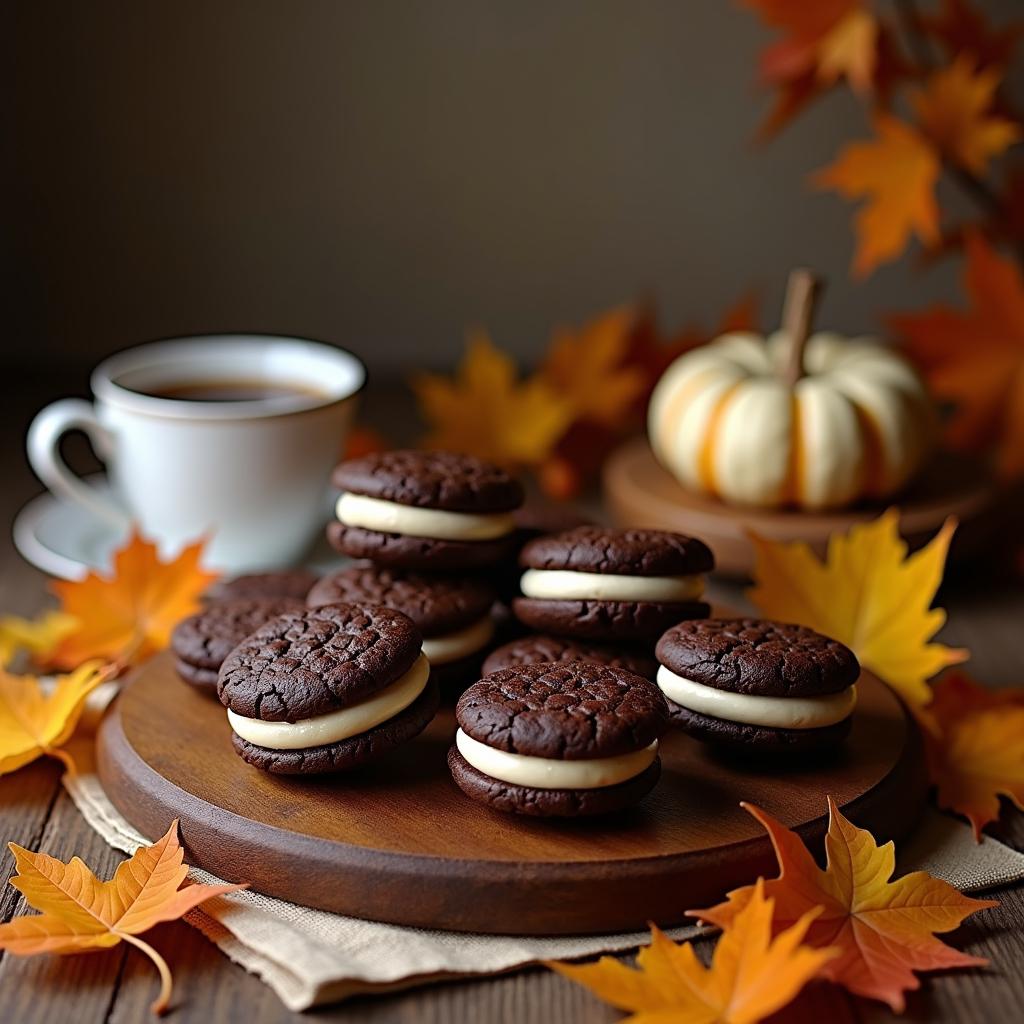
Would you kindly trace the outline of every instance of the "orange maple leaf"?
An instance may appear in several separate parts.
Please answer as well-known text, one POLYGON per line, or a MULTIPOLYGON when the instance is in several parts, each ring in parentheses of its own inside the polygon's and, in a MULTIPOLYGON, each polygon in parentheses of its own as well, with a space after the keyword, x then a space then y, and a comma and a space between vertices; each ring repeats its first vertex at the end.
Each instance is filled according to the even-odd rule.
POLYGON ((593 964, 575 965, 553 962, 546 964, 565 977, 589 989, 607 1003, 632 1013, 622 1024, 755 1024, 787 1005, 838 951, 830 949, 811 949, 801 943, 819 910, 812 908, 772 939, 774 900, 765 897, 762 881, 757 881, 746 904, 716 945, 710 969, 703 966, 690 943, 676 945, 652 924, 652 943, 638 952, 636 970, 609 956, 593 964))
POLYGON ((471 332, 465 355, 454 379, 427 373, 416 375, 411 383, 422 413, 431 429, 422 442, 425 447, 440 448, 466 453, 507 465, 536 465, 546 458, 572 421, 573 409, 567 400, 555 392, 547 381, 538 375, 518 381, 513 359, 497 348, 484 332, 471 332))
MULTIPOLYGON (((967 916, 998 903, 964 896, 947 883, 918 870, 891 882, 895 867, 894 843, 879 847, 870 833, 849 823, 829 797, 829 826, 825 841, 827 865, 821 870, 799 837, 761 809, 747 803, 742 805, 762 824, 770 836, 780 868, 779 877, 764 883, 764 894, 775 899, 774 930, 780 931, 803 919, 816 907, 820 912, 807 929, 806 941, 810 946, 838 948, 840 954, 824 963, 819 974, 856 994, 884 1001, 897 1013, 905 1008, 904 992, 920 987, 913 972, 982 965, 988 961, 956 950, 934 936, 955 929, 967 916)), ((707 910, 689 911, 689 915, 728 930, 734 927, 740 913, 757 897, 755 885, 731 891, 724 902, 707 910)))
POLYGON ((761 130, 762 137, 774 134, 804 106, 838 81, 845 78, 857 94, 866 95, 874 88, 880 53, 880 27, 874 15, 861 0, 818 0, 814 4, 802 0, 744 0, 745 4, 756 12, 767 26, 783 32, 783 38, 765 50, 758 61, 763 82, 779 89, 776 105, 761 130))
POLYGON ((935 685, 935 697, 929 708, 925 736, 931 780, 937 788, 938 804, 968 818, 978 842, 985 825, 999 818, 999 795, 1008 797, 1018 808, 1024 810, 1024 690, 989 691, 962 672, 950 672, 935 685))
POLYGON ((927 246, 939 241, 939 214, 935 196, 935 188, 941 169, 939 158, 932 145, 911 126, 891 115, 878 113, 873 120, 877 139, 846 145, 834 163, 814 174, 812 180, 818 188, 834 190, 848 200, 866 200, 854 219, 857 247, 852 267, 855 276, 866 277, 880 264, 898 257, 914 234, 927 246))
POLYGON ((154 544, 133 533, 126 544, 115 553, 112 576, 91 572, 82 581, 55 581, 51 587, 61 601, 62 610, 76 619, 75 627, 58 645, 51 656, 52 665, 69 669, 89 658, 102 658, 120 663, 135 664, 166 646, 175 625, 198 608, 200 595, 218 575, 201 570, 202 542, 187 546, 170 562, 162 562, 154 544))
POLYGON ((188 871, 177 836, 178 822, 176 818, 164 836, 153 845, 140 847, 130 859, 120 863, 112 879, 102 883, 78 856, 66 864, 44 853, 34 853, 10 842, 18 873, 9 881, 40 914, 20 916, 0 925, 0 949, 22 956, 43 953, 67 954, 109 948, 123 940, 139 948, 155 963, 161 977, 161 990, 151 1009, 161 1015, 169 1005, 172 986, 170 971, 162 955, 137 936, 159 923, 176 920, 207 899, 242 889, 247 886, 191 884, 179 889, 188 871))
POLYGON ((943 575, 947 551, 957 523, 951 518, 928 544, 911 555, 899 532, 897 510, 889 510, 877 519, 831 535, 824 563, 803 543, 775 542, 750 533, 756 556, 753 578, 756 584, 747 594, 765 617, 806 625, 851 647, 862 664, 895 689, 913 710, 926 706, 932 695, 927 680, 944 668, 967 658, 967 652, 929 641, 945 622, 945 611, 931 606, 943 575))
POLYGON ((646 385, 646 377, 641 368, 626 362, 632 333, 637 314, 631 307, 620 307, 597 316, 577 330, 562 328, 556 329, 540 371, 542 378, 572 409, 575 418, 607 425, 616 425, 628 411, 646 385))
POLYGON ((919 313, 890 316, 889 323, 901 335, 936 396, 953 404, 945 435, 952 448, 971 451, 995 448, 999 472, 1007 478, 1024 473, 1024 278, 1015 262, 1000 256, 978 232, 967 234, 964 284, 971 304, 965 312, 941 304, 919 313))
POLYGON ((1001 75, 996 68, 975 71, 973 58, 966 55, 930 75, 924 87, 911 95, 911 102, 923 133, 950 161, 977 175, 984 173, 991 158, 999 154, 1021 138, 1021 127, 1008 118, 991 113, 993 100, 1001 75))
POLYGON ((109 677, 110 672, 97 661, 85 663, 69 674, 57 676, 50 686, 44 688, 36 677, 12 675, 0 668, 0 775, 14 771, 46 754, 61 760, 70 771, 74 771, 74 764, 69 755, 60 748, 71 736, 80 718, 86 699, 93 690, 109 677))

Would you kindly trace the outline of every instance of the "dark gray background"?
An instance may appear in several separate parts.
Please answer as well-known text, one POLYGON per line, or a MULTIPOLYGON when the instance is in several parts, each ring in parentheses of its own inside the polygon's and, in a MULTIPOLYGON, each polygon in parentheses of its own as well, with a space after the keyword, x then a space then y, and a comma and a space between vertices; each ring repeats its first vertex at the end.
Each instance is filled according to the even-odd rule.
MULTIPOLYGON (((244 328, 307 334, 353 347, 379 372, 455 362, 467 324, 483 324, 526 361, 542 350, 550 328, 646 292, 657 297, 670 326, 693 320, 710 324, 748 286, 761 288, 766 315, 775 318, 786 270, 796 262, 813 264, 831 279, 821 319, 851 332, 873 327, 881 311, 956 295, 956 264, 921 275, 908 258, 860 284, 849 280, 851 207, 836 196, 809 191, 807 176, 868 127, 862 107, 843 91, 822 102, 766 149, 751 142, 769 100, 755 89, 755 57, 769 37, 753 14, 726 0, 563 0, 557 2, 270 0, 179 0, 175 2, 24 0, 6 5, 2 30, 12 161, 4 160, 6 206, 3 359, 10 364, 78 372, 111 350, 161 335, 244 328)), ((984 3, 997 21, 1021 12, 1019 0, 984 3)))

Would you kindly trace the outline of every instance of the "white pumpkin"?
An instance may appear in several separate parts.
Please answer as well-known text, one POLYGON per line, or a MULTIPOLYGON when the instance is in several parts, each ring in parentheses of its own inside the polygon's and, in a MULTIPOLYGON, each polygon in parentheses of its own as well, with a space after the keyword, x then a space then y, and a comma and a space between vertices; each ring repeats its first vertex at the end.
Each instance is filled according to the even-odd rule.
POLYGON ((648 415, 648 432, 656 457, 687 489, 719 497, 724 502, 765 507, 793 506, 809 510, 840 507, 862 498, 884 498, 901 489, 921 466, 932 446, 936 422, 933 406, 918 375, 902 356, 870 338, 847 338, 826 331, 809 336, 803 350, 803 375, 793 385, 785 378, 792 345, 788 332, 778 331, 766 339, 750 333, 731 333, 681 356, 666 370, 653 392, 648 415))

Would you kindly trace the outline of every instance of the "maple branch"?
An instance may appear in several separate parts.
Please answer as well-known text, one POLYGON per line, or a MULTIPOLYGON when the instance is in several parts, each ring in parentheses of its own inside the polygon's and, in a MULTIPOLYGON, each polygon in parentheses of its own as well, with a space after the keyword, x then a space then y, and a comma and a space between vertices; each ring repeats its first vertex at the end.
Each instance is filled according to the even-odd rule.
POLYGON ((789 275, 782 322, 783 329, 788 336, 790 345, 787 363, 783 378, 792 388, 804 374, 803 357, 813 318, 815 307, 822 282, 807 268, 795 268, 789 275))
POLYGON ((153 962, 159 973, 161 981, 161 987, 157 999, 151 1004, 151 1012, 158 1016, 162 1016, 168 1009, 172 992, 172 977, 168 965, 162 956, 151 946, 140 938, 125 932, 115 930, 115 934, 125 941, 137 947, 153 962))

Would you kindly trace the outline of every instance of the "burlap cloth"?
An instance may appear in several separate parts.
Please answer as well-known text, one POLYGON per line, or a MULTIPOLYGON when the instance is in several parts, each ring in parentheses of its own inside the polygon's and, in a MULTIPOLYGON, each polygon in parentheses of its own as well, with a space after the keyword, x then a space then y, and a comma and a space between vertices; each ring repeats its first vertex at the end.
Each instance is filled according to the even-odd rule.
MULTIPOLYGON (((597 936, 542 938, 479 935, 398 927, 314 910, 247 891, 208 901, 185 918, 233 960, 271 986, 287 1007, 295 1011, 361 994, 381 993, 458 976, 495 974, 547 959, 569 959, 598 953, 629 950, 647 942, 647 932, 597 936)), ((899 846, 898 873, 922 869, 968 892, 1004 886, 1024 878, 1024 855, 989 837, 977 845, 967 825, 929 809, 913 837, 899 846)), ((89 721, 70 749, 79 769, 75 776, 65 774, 64 786, 89 825, 112 847, 128 854, 147 842, 114 808, 95 775, 89 721)), ((221 880, 198 868, 189 874, 194 881, 216 883, 221 880)), ((682 927, 668 933, 679 940, 699 933, 697 927, 682 927)), ((92 702, 93 721, 103 700, 92 702)))

